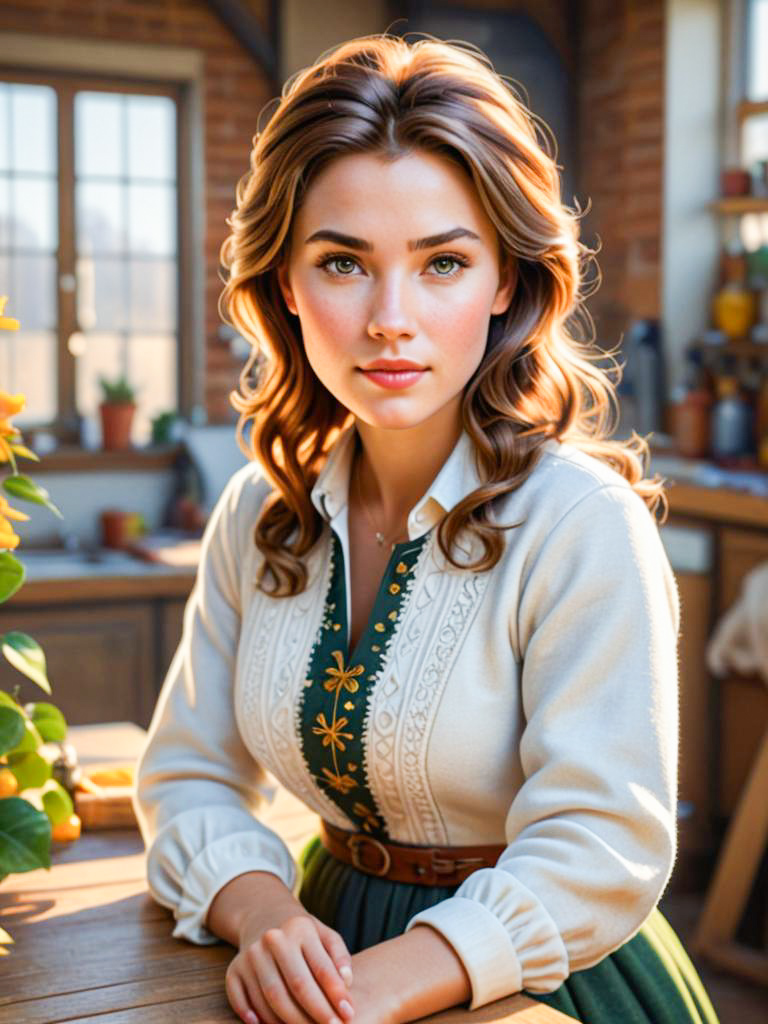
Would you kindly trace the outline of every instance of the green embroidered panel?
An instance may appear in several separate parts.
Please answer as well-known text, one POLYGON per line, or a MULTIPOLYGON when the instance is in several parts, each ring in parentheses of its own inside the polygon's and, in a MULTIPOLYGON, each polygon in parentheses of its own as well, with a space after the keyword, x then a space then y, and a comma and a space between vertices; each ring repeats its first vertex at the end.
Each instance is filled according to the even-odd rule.
POLYGON ((323 618, 311 655, 299 710, 300 734, 304 759, 315 781, 359 829, 386 839, 387 831, 369 788, 364 763, 364 737, 369 698, 396 628, 396 623, 413 578, 412 573, 428 535, 396 545, 381 580, 370 617, 354 651, 348 653, 347 614, 343 549, 338 535, 332 529, 331 571, 323 618))

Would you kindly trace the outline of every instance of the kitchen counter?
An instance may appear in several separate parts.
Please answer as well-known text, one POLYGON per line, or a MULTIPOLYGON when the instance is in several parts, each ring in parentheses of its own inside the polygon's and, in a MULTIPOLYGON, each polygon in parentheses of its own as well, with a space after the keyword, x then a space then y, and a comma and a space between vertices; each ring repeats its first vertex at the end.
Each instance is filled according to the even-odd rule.
POLYGON ((195 567, 168 566, 143 560, 122 551, 99 549, 94 556, 82 551, 71 551, 52 549, 19 550, 17 557, 25 567, 26 579, 20 590, 9 600, 8 606, 36 605, 50 603, 151 598, 187 598, 194 580, 195 567))

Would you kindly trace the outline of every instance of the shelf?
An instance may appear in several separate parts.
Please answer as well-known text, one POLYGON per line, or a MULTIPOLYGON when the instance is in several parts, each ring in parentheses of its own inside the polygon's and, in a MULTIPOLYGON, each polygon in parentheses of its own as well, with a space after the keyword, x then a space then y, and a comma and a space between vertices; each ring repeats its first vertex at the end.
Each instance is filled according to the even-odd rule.
POLYGON ((694 341, 690 347, 704 353, 710 353, 721 358, 737 357, 742 358, 752 358, 768 360, 768 343, 760 343, 751 341, 747 339, 728 341, 721 344, 713 344, 702 341, 694 341))
POLYGON ((722 197, 711 204, 711 208, 717 212, 728 215, 741 215, 751 213, 763 213, 768 214, 768 197, 763 197, 744 195, 745 196, 722 197))

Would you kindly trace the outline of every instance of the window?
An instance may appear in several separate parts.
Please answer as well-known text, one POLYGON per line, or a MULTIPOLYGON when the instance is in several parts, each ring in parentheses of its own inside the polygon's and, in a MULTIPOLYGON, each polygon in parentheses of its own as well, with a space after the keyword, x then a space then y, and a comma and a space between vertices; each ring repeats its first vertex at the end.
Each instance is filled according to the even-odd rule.
POLYGON ((742 242, 749 251, 768 243, 768 0, 746 0, 742 9, 743 31, 739 37, 741 41, 734 51, 742 71, 737 112, 737 131, 738 163, 764 182, 764 187, 756 182, 755 193, 757 201, 753 212, 747 212, 742 219, 741 228, 742 242))
POLYGON ((125 374, 137 390, 136 439, 147 440, 151 416, 179 406, 179 360, 180 256, 178 95, 173 87, 93 79, 0 72, 0 292, 11 297, 6 311, 21 321, 21 331, 3 334, 0 340, 0 377, 6 390, 25 392, 28 404, 19 425, 53 424, 61 437, 76 437, 78 416, 95 417, 100 396, 98 377, 125 374))

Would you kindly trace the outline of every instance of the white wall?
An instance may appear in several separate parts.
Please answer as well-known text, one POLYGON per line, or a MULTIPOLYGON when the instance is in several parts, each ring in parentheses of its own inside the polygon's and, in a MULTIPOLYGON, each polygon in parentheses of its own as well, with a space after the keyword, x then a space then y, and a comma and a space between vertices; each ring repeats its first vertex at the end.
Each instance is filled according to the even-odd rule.
POLYGON ((719 176, 722 154, 722 60, 724 20, 718 0, 666 0, 664 185, 662 239, 662 324, 667 359, 669 391, 683 380, 683 350, 697 334, 710 325, 710 305, 716 282, 720 248, 720 221, 708 206, 719 193, 719 176))

